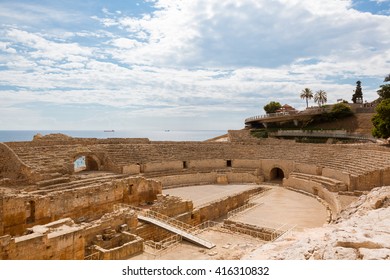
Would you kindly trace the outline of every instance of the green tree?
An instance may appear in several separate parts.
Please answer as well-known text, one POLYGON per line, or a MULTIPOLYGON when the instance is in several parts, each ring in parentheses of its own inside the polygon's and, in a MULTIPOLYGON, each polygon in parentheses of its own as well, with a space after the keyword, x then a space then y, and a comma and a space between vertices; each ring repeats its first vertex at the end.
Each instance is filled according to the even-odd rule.
POLYGON ((346 117, 353 115, 353 113, 350 106, 344 103, 338 103, 332 106, 331 113, 332 118, 338 119, 346 117))
POLYGON ((357 81, 356 84, 357 84, 356 89, 352 97, 353 104, 354 103, 363 103, 363 95, 361 85, 361 81, 357 81))
POLYGON ((376 108, 377 113, 373 116, 372 121, 373 125, 372 134, 374 137, 383 138, 389 138, 390 136, 390 98, 386 99, 384 99, 376 108))
POLYGON ((383 84, 385 85, 381 85, 379 90, 377 92, 381 99, 389 99, 390 97, 390 84, 383 84))
MULTIPOLYGON (((374 137, 383 138, 390 138, 390 84, 385 84, 380 86, 380 88, 377 92, 380 97, 381 102, 379 104, 376 108, 376 114, 373 116, 372 121, 373 125, 372 134, 374 137)), ((390 82, 390 74, 385 77, 384 82, 390 82)))
POLYGON ((302 99, 306 99, 306 104, 308 109, 308 100, 312 98, 313 98, 313 93, 309 88, 305 88, 301 93, 300 96, 302 99))
POLYGON ((327 101, 327 93, 323 90, 319 90, 319 92, 318 90, 314 96, 314 102, 318 103, 318 104, 320 107, 326 103, 327 101))
POLYGON ((263 108, 264 110, 267 114, 274 113, 279 109, 282 107, 280 103, 279 102, 271 101, 271 102, 264 106, 263 108))

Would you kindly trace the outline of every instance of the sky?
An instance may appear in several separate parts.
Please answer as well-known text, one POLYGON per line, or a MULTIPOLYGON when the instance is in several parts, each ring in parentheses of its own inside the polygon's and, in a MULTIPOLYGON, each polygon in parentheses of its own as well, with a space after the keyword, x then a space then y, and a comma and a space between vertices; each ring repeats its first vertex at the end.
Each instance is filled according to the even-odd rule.
POLYGON ((0 130, 96 130, 105 129, 140 130, 222 130, 243 128, 245 118, 262 114, 264 105, 273 100, 303 110, 307 104, 298 96, 305 87, 314 91, 323 90, 327 92, 329 103, 334 103, 339 99, 351 100, 358 79, 362 82, 364 100, 371 101, 377 98, 377 90, 390 70, 390 0, 198 0, 194 1, 176 0, 115 0, 105 1, 0 0, 0 130))

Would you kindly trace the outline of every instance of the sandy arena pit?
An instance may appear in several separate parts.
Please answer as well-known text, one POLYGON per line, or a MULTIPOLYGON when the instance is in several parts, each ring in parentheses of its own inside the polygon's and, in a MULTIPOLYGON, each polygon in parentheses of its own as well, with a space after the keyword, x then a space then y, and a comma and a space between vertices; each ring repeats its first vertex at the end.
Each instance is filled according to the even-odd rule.
MULTIPOLYGON (((250 201, 256 204, 256 206, 239 213, 231 218, 231 220, 245 223, 253 225, 276 227, 286 224, 294 226, 296 231, 301 231, 306 228, 310 228, 319 227, 326 223, 327 217, 327 212, 325 206, 320 202, 312 197, 286 189, 280 186, 263 185, 269 189, 265 195, 260 196, 250 201)), ((247 255, 266 242, 243 234, 234 233, 217 227, 209 229, 199 235, 201 237, 216 244, 216 247, 210 250, 205 249, 185 241, 161 253, 154 255, 146 253, 136 256, 130 259, 153 259, 176 260, 174 259, 186 260, 225 259, 230 260, 239 259, 245 255, 247 255)), ((200 205, 231 195, 240 193, 244 191, 259 186, 257 185, 205 185, 203 186, 196 186, 186 187, 164 190, 163 193, 178 196, 187 199, 193 200, 195 208, 200 205)))

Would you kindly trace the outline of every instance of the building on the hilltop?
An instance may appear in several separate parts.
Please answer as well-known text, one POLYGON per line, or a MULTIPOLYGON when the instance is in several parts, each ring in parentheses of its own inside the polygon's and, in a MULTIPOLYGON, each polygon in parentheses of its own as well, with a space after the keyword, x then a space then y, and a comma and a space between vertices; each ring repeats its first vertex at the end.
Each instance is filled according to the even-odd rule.
POLYGON ((278 113, 294 113, 298 111, 293 107, 287 104, 284 105, 279 109, 275 112, 278 113))

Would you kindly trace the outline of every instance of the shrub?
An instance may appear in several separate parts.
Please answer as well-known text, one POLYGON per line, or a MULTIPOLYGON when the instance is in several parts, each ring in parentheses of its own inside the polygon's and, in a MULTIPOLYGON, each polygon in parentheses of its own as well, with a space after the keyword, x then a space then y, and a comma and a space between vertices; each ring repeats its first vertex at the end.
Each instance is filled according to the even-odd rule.
POLYGON ((350 106, 344 103, 338 103, 334 105, 330 113, 332 118, 337 119, 339 119, 347 117, 353 115, 353 113, 350 106))

